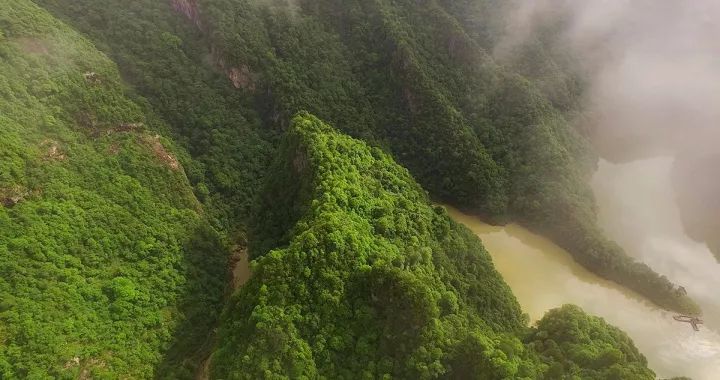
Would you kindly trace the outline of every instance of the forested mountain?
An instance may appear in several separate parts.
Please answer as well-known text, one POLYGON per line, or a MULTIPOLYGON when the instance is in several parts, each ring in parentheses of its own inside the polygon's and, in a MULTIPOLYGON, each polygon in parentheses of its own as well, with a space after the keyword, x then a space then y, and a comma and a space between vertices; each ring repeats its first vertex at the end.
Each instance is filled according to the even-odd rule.
POLYGON ((117 60, 126 76, 170 122, 174 132, 199 162, 190 180, 217 200, 212 204, 230 230, 246 224, 247 202, 261 174, 266 151, 263 135, 284 130, 295 111, 307 110, 347 132, 388 150, 436 198, 499 222, 517 221, 555 240, 583 265, 602 276, 625 285, 666 308, 691 313, 698 312, 693 302, 676 291, 676 286, 644 264, 633 261, 597 228, 594 201, 585 181, 593 165, 585 137, 570 126, 565 117, 576 107, 579 81, 559 68, 569 66, 541 36, 516 48, 511 64, 499 66, 488 53, 502 28, 481 26, 487 20, 499 17, 503 7, 492 1, 439 2, 368 0, 330 1, 175 0, 168 2, 81 1, 43 0, 37 1, 93 37, 117 60), (229 87, 201 79, 212 75, 213 68, 237 89, 228 98, 219 100, 229 87), (193 103, 196 90, 212 99, 207 116, 202 101, 193 103))
POLYGON ((167 128, 143 103, 127 98, 114 64, 88 41, 28 0, 1 2, 0 15, 0 202, 0 379, 26 378, 147 377, 173 356, 185 357, 198 339, 203 339, 216 319, 225 285, 225 247, 221 236, 210 226, 200 203, 196 200, 181 163, 189 158, 171 142, 157 134, 167 128))
POLYGON ((500 277, 479 240, 467 229, 451 220, 443 208, 432 205, 424 191, 415 183, 409 173, 379 149, 340 134, 311 115, 302 114, 295 117, 270 170, 262 198, 258 232, 268 252, 258 257, 253 278, 233 297, 222 319, 218 347, 210 359, 211 377, 224 379, 291 378, 375 379, 380 378, 422 379, 439 378, 462 379, 559 379, 563 378, 604 379, 654 379, 645 359, 625 334, 571 305, 551 312, 531 331, 525 331, 526 320, 510 290, 500 277))
POLYGON ((578 110, 582 85, 569 60, 551 42, 552 28, 520 45, 502 61, 490 54, 502 38, 504 5, 500 1, 318 0, 0 0, 0 378, 193 378, 209 354, 211 378, 526 378, 653 379, 653 374, 626 334, 570 306, 553 312, 532 329, 478 239, 429 200, 450 203, 497 223, 518 222, 551 238, 592 271, 634 290, 666 309, 697 313, 695 303, 647 266, 632 260, 595 226, 595 206, 586 179, 595 162, 584 135, 567 122, 578 110), (247 243, 254 262, 251 281, 227 301, 229 246, 247 243), (572 335, 558 334, 558 319, 572 326, 572 335))
POLYGON ((296 116, 270 171, 263 196, 258 235, 270 251, 259 257, 252 279, 232 300, 223 320, 218 351, 212 357, 212 373, 218 378, 257 378, 266 373, 313 378, 381 378, 387 375, 400 378, 431 378, 443 375, 460 378, 464 373, 448 371, 449 362, 456 360, 459 369, 474 365, 489 379, 511 376, 536 377, 520 353, 507 359, 494 341, 506 341, 511 348, 521 346, 509 333, 522 331, 525 324, 519 307, 506 284, 501 279, 474 234, 452 222, 441 207, 432 207, 424 191, 413 181, 409 173, 380 150, 340 134, 310 115, 296 116), (461 351, 463 341, 469 350, 490 351, 470 364, 466 358, 453 358, 452 351, 461 351))

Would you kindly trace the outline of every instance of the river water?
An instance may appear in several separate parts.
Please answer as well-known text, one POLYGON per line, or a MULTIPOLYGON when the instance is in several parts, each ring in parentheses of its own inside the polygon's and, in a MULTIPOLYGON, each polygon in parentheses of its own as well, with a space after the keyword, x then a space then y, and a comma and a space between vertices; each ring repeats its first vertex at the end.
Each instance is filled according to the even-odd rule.
POLYGON ((569 303, 579 305, 588 313, 599 316, 628 333, 659 377, 688 376, 696 380, 720 380, 720 335, 715 332, 720 320, 718 298, 713 296, 712 289, 720 289, 720 268, 705 246, 694 242, 685 236, 680 225, 670 182, 672 159, 660 158, 618 165, 602 162, 592 182, 600 208, 600 222, 609 236, 615 239, 633 255, 687 288, 689 294, 697 299, 705 311, 706 326, 701 326, 701 331, 694 332, 689 324, 677 322, 672 319, 673 314, 659 309, 634 293, 596 276, 575 263, 569 254, 548 240, 532 233, 517 225, 499 227, 487 225, 477 218, 447 207, 451 216, 468 227, 480 237, 493 258, 496 267, 512 289, 523 309, 534 322, 548 310, 569 303))
MULTIPOLYGON (((660 157, 621 164, 613 164, 602 160, 592 182, 599 206, 599 222, 609 236, 618 242, 632 256, 644 262, 674 282, 685 287, 690 295, 699 303, 704 312, 704 321, 708 327, 720 332, 720 265, 704 243, 695 242, 684 233, 671 181, 673 157, 660 157)), ((716 378, 720 380, 720 368, 716 378)))

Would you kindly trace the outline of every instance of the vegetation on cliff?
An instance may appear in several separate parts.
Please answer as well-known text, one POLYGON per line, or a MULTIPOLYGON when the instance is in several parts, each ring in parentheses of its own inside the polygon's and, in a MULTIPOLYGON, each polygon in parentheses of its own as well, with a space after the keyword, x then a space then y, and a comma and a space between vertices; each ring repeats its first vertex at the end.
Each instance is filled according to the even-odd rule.
POLYGON ((432 205, 425 192, 418 186, 408 172, 380 150, 335 131, 314 117, 304 113, 294 118, 264 188, 257 234, 267 251, 257 251, 253 278, 234 296, 223 317, 218 347, 211 358, 211 373, 214 378, 235 379, 274 378, 360 378, 553 379, 587 375, 594 379, 654 379, 643 357, 624 333, 570 306, 549 313, 532 331, 526 332, 526 319, 507 285, 498 274, 480 241, 466 228, 452 221, 443 208, 432 205), (521 344, 524 336, 529 346, 521 344))
POLYGON ((552 313, 532 330, 478 239, 429 202, 431 197, 471 210, 497 222, 518 221, 555 239, 588 268, 634 289, 666 308, 694 312, 693 303, 648 267, 631 260, 596 228, 593 201, 584 179, 592 162, 583 136, 565 121, 575 109, 579 85, 554 63, 559 59, 540 38, 503 65, 488 54, 502 32, 481 9, 493 9, 495 1, 323 0, 174 0, 170 1, 0 0, 0 321, 0 378, 191 378, 211 345, 207 339, 219 322, 218 344, 212 357, 211 374, 218 378, 300 377, 497 378, 555 379, 558 375, 630 380, 653 375, 627 337, 617 330, 570 307, 552 313), (227 246, 247 235, 255 263, 253 279, 234 296, 219 321, 227 275, 227 246), (308 110, 342 129, 343 135, 305 112, 290 121, 297 110, 308 110), (558 334, 556 319, 572 324, 572 335, 558 334))
POLYGON ((220 57, 213 55, 194 24, 190 24, 175 11, 170 1, 140 1, 110 0, 101 2, 93 1, 38 0, 37 2, 87 35, 118 65, 121 75, 167 124, 166 134, 187 151, 192 159, 184 162, 185 170, 198 198, 202 203, 214 227, 231 235, 243 230, 272 150, 272 132, 261 128, 262 123, 255 109, 255 99, 249 94, 234 88, 217 66, 220 57))
POLYGON ((0 7, 0 160, 0 368, 0 379, 16 379, 150 377, 161 364, 175 354, 184 358, 189 347, 204 339, 219 313, 224 285, 225 248, 221 239, 205 219, 180 164, 187 156, 153 131, 165 129, 156 118, 125 96, 115 65, 85 39, 27 0, 4 1, 0 7))
POLYGON ((256 196, 276 131, 285 129, 291 116, 299 110, 309 111, 352 135, 390 152, 435 199, 478 213, 495 222, 516 221, 553 239, 590 270, 633 289, 662 307, 693 314, 699 310, 689 298, 678 294, 676 286, 647 266, 631 259, 597 228, 594 201, 586 181, 594 162, 585 137, 565 120, 576 112, 583 82, 572 72, 570 58, 552 44, 553 27, 545 28, 497 62, 489 53, 503 40, 504 25, 500 21, 506 6, 491 0, 460 1, 318 0, 285 1, 209 0, 160 2, 140 1, 130 5, 120 0, 98 3, 94 1, 38 0, 96 39, 119 64, 123 73, 170 123, 172 134, 197 160, 188 176, 220 227, 232 231, 247 225, 252 197, 256 196))

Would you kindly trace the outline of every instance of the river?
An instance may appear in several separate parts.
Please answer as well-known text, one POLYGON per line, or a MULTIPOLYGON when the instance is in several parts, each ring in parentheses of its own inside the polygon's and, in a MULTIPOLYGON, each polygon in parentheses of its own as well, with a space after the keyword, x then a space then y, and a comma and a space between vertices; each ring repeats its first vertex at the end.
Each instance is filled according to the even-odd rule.
POLYGON ((534 322, 548 310, 569 303, 579 305, 588 313, 599 316, 628 333, 647 358, 650 366, 660 378, 688 376, 696 380, 717 380, 720 376, 720 336, 715 330, 717 298, 712 297, 712 289, 719 289, 720 270, 709 252, 702 253, 703 246, 685 237, 680 226, 669 177, 672 160, 662 158, 617 165, 602 162, 592 182, 600 208, 600 222, 610 237, 614 238, 632 254, 675 281, 685 285, 689 293, 699 301, 705 310, 705 317, 711 328, 702 325, 699 332, 693 331, 689 324, 674 321, 671 313, 663 311, 637 295, 611 282, 602 279, 575 263, 569 254, 548 240, 517 225, 499 227, 487 225, 476 217, 467 215, 448 207, 448 211, 454 219, 464 224, 479 236, 490 253, 497 269, 512 289, 523 309, 534 322))
MULTIPOLYGON (((609 236, 618 242, 630 255, 644 262, 676 283, 685 287, 690 295, 699 303, 703 310, 706 325, 716 331, 720 331, 720 298, 717 293, 720 288, 720 265, 705 244, 696 242, 687 236, 683 228, 671 181, 673 157, 659 157, 622 164, 613 164, 602 160, 592 182, 599 207, 599 222, 609 236)), ((720 368, 716 378, 720 378, 720 368)))

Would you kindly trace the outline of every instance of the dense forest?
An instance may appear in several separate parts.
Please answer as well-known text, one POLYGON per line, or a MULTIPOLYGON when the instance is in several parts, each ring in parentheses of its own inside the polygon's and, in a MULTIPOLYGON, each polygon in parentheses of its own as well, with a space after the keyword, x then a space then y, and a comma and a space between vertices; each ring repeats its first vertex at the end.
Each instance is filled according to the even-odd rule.
POLYGON ((570 305, 551 312, 532 328, 478 239, 431 202, 446 202, 498 224, 518 222, 553 239, 584 266, 641 294, 662 307, 692 314, 700 311, 676 286, 647 266, 631 259, 596 227, 594 201, 586 181, 596 162, 583 131, 568 122, 581 113, 582 76, 573 70, 572 60, 553 44, 553 28, 544 29, 499 60, 490 53, 502 41, 504 3, 496 0, 430 1, 388 0, 106 0, 0 0, 0 378, 193 378, 209 355, 210 378, 400 378, 653 379, 645 359, 624 333, 570 305), (253 278, 234 295, 228 287, 231 246, 247 242, 253 263, 253 278))
POLYGON ((267 251, 257 258, 252 279, 233 297, 222 318, 218 347, 211 357, 212 378, 235 379, 277 378, 350 378, 551 379, 574 378, 593 379, 655 379, 644 358, 624 333, 570 305, 550 312, 530 331, 514 297, 495 269, 480 241, 466 228, 452 221, 443 208, 433 205, 408 172, 379 149, 343 135, 306 113, 294 118, 268 176, 257 233, 267 251))
POLYGON ((193 342, 203 339, 219 314, 225 282, 225 244, 221 235, 212 228, 194 194, 181 165, 189 156, 157 133, 168 128, 141 103, 127 97, 114 64, 85 39, 27 0, 4 2, 0 8, 0 158, 0 300, 0 378, 83 378, 146 377, 161 367, 167 358, 187 356, 193 342))
POLYGON ((552 46, 554 28, 539 31, 536 38, 517 46, 501 65, 488 54, 502 37, 502 26, 497 24, 505 6, 495 1, 428 2, 367 0, 333 1, 176 0, 168 2, 139 1, 130 5, 118 0, 99 3, 92 1, 41 0, 37 1, 91 36, 116 60, 124 74, 174 127, 172 131, 197 161, 189 177, 199 194, 210 197, 212 213, 218 216, 218 227, 232 231, 247 229, 250 200, 264 172, 265 158, 294 113, 305 109, 352 135, 390 152, 439 201, 450 203, 501 224, 513 220, 553 239, 591 271, 633 289, 662 307, 697 314, 697 305, 676 291, 678 287, 643 264, 633 260, 615 243, 607 239, 597 227, 594 202, 586 180, 595 163, 585 135, 566 121, 576 114, 583 81, 572 71, 572 61, 552 46), (225 75, 225 85, 215 82, 225 75))

